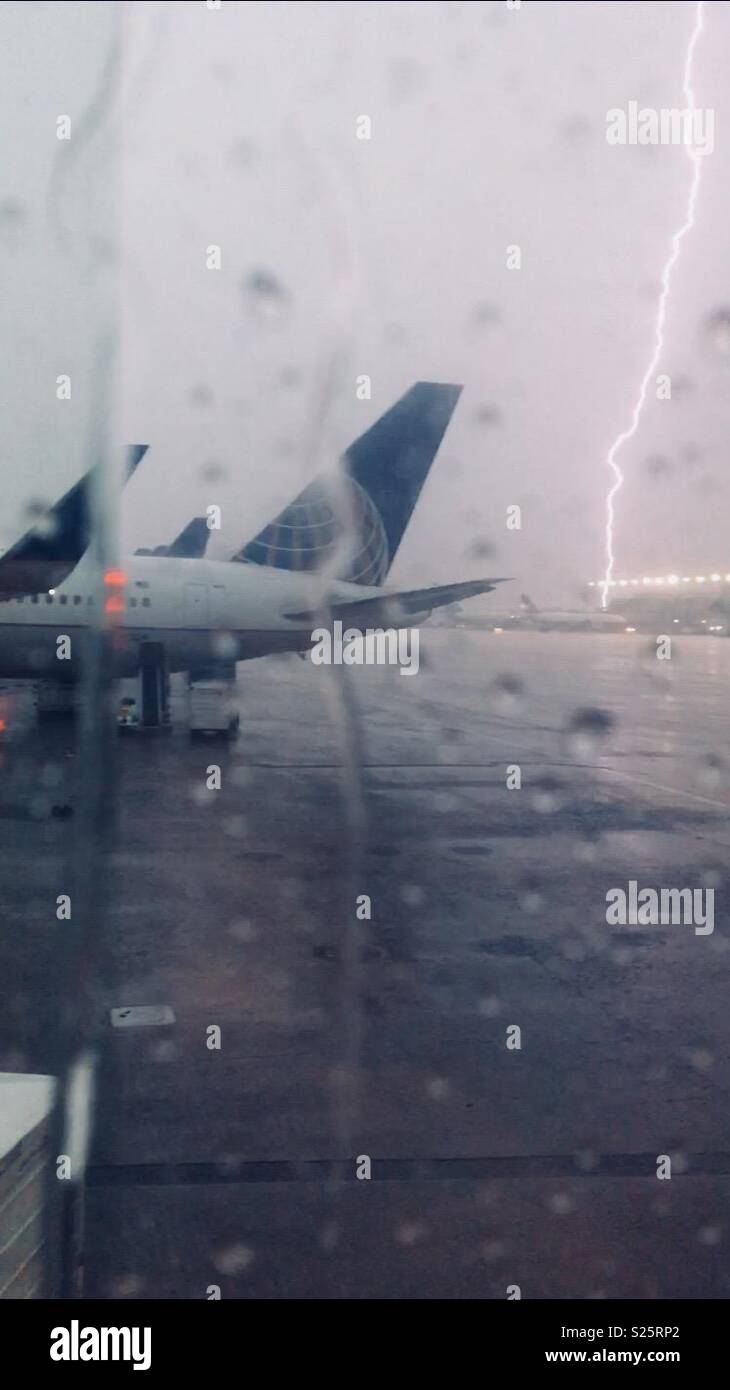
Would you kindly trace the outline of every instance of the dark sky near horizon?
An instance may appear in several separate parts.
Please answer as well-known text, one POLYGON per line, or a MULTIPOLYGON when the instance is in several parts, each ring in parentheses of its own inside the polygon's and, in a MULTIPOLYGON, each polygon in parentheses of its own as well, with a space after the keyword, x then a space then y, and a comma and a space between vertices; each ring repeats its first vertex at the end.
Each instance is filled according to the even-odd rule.
MULTIPOLYGON (((6 303, 13 319, 1 394, 7 440, 3 545, 13 541, 31 497, 58 494, 81 471, 102 328, 118 329, 116 435, 152 446, 123 503, 124 548, 165 542, 211 501, 223 507, 223 529, 208 553, 227 557, 417 379, 459 380, 466 388, 391 577, 408 585, 506 572, 542 602, 574 602, 585 580, 602 574, 608 446, 628 421, 651 349, 661 270, 685 212, 692 168, 682 148, 608 146, 605 112, 635 99, 643 106, 681 106, 684 57, 694 21, 695 3, 559 3, 525 0, 518 12, 501 3, 232 3, 146 3, 130 5, 2 5, 6 34, 2 114, 14 136, 0 191, 6 303), (90 282, 82 245, 100 219, 107 232, 93 246, 111 245, 103 291, 90 282), (71 362, 79 384, 70 403, 38 395, 71 362), (121 92, 102 76, 115 23, 120 26, 121 92), (57 113, 69 112, 75 133, 58 180, 57 113), (372 378, 372 400, 357 400, 354 381, 364 373, 372 378), (506 508, 522 506, 522 530, 506 530, 506 508), (506 247, 521 246, 522 270, 506 269, 506 247), (209 245, 221 246, 221 270, 205 268, 209 245), (360 115, 371 117, 372 139, 355 138, 360 115), (98 213, 104 184, 115 197, 98 213)), ((649 400, 639 431, 619 460, 628 480, 617 501, 616 575, 730 569, 728 450, 730 356, 710 321, 730 303, 727 249, 730 6, 709 0, 693 73, 698 104, 715 109, 715 149, 704 161, 696 219, 674 273, 660 370, 673 376, 672 401, 649 400)))

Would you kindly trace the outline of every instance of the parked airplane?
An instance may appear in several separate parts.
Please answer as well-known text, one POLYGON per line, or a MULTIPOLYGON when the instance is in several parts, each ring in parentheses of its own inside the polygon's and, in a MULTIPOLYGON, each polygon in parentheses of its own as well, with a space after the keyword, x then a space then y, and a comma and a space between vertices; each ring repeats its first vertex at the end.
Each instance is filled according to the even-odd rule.
MULTIPOLYGON (((276 520, 239 553, 239 563, 133 555, 110 577, 115 626, 115 672, 119 677, 136 675, 147 644, 161 644, 170 671, 187 671, 219 661, 230 663, 280 651, 308 651, 313 627, 340 621, 347 627, 402 627, 423 621, 434 608, 492 590, 502 579, 489 578, 392 593, 382 588, 461 392, 461 386, 418 383, 346 451, 338 478, 328 485, 322 477, 310 485, 276 520)), ((56 551, 43 553, 40 573, 53 576, 52 592, 24 592, 0 606, 0 676, 71 681, 77 677, 83 636, 101 605, 110 606, 109 590, 100 594, 93 566, 72 564, 63 526, 56 551), (62 562, 67 576, 58 582, 62 562), (57 642, 65 634, 71 643, 57 642)), ((0 587, 5 558, 0 558, 0 587)))
POLYGON ((513 620, 502 625, 541 631, 624 631, 626 627, 626 619, 621 615, 609 612, 588 610, 542 610, 537 607, 528 595, 523 593, 520 602, 521 614, 513 620))

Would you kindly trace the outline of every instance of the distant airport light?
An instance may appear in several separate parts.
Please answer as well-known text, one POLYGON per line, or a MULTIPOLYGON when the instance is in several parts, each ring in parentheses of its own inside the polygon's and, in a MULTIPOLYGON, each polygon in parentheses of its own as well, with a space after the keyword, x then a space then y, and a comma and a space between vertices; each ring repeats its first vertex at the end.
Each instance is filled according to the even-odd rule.
POLYGON ((690 583, 703 584, 707 582, 718 583, 730 583, 730 573, 713 572, 708 574, 687 575, 683 576, 673 573, 667 575, 635 577, 597 581, 588 581, 588 588, 623 587, 646 585, 676 585, 680 583, 690 583))

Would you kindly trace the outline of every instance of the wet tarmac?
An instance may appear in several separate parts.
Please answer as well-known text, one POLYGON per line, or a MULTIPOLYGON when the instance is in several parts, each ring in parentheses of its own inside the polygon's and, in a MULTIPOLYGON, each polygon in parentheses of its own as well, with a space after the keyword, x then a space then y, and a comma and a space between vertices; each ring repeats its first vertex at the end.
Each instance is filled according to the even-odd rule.
MULTIPOLYGON (((241 737, 232 745, 188 739, 176 686, 172 734, 120 738, 117 822, 104 874, 110 970, 100 1015, 102 1055, 87 1196, 86 1293, 88 1297, 457 1297, 506 1298, 516 1284, 525 1298, 650 1297, 727 1298, 729 1291, 730 1105, 727 894, 730 643, 684 636, 662 662, 647 637, 423 630, 419 676, 404 678, 392 667, 331 671, 288 656, 238 666, 241 737), (699 935, 693 925, 609 926, 605 894, 633 880, 643 887, 714 890, 714 931, 699 935), (111 1009, 158 1009, 113 1027, 111 1009)), ((53 1070, 55 1009, 50 940, 74 816, 81 780, 69 728, 28 726, 25 737, 7 730, 1 799, 4 1006, 0 1066, 6 1070, 53 1070)))

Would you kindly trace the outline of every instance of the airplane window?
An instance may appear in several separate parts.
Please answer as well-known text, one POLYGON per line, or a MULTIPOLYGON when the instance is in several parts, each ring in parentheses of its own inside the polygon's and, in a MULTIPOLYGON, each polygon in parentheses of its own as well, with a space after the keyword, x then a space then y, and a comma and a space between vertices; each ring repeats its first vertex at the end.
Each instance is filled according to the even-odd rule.
POLYGON ((79 606, 82 602, 82 597, 78 595, 73 595, 73 602, 74 606, 79 606))
POLYGON ((37 604, 39 601, 39 596, 37 595, 33 595, 31 599, 32 603, 37 604))
POLYGON ((68 595, 60 595, 59 598, 59 604, 64 605, 68 603, 68 595))
POLYGON ((49 594, 47 595, 46 596, 46 604, 52 604, 54 601, 54 596, 49 594))
POLYGON ((129 603, 129 607, 136 607, 137 605, 137 599, 134 597, 130 597, 128 601, 129 603))
POLYGON ((149 607, 151 602, 149 598, 145 596, 142 600, 142 606, 149 607))

